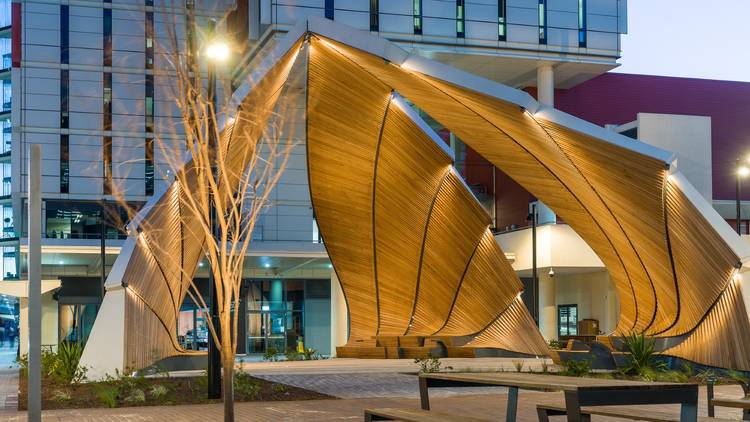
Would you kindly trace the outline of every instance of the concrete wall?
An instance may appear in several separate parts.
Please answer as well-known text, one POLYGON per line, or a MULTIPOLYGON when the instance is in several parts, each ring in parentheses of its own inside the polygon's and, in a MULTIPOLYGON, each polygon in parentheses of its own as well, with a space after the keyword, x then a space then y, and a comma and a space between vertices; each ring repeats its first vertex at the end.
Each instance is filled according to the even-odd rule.
POLYGON ((559 274, 554 277, 556 302, 557 305, 572 304, 578 304, 578 319, 598 319, 601 332, 608 333, 614 330, 617 322, 617 314, 616 293, 606 271, 597 271, 597 272, 573 274, 559 274))
POLYGON ((712 159, 711 118, 706 116, 642 113, 637 114, 638 139, 649 144, 674 152, 677 158, 677 167, 709 203, 713 199, 712 186, 712 159))

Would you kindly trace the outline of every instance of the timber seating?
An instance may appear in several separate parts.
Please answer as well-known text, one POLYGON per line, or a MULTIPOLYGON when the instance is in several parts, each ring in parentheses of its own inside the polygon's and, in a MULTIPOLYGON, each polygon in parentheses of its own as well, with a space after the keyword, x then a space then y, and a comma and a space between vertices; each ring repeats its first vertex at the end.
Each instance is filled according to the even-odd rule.
POLYGON ((474 418, 461 415, 453 415, 418 409, 386 408, 379 408, 377 409, 365 409, 364 414, 364 418, 365 422, 381 420, 385 420, 411 422, 488 422, 487 420, 474 418))
POLYGON ((740 384, 745 394, 745 397, 735 398, 714 398, 714 383, 710 382, 707 385, 707 394, 708 416, 714 416, 715 408, 716 406, 742 409, 742 420, 750 420, 750 386, 744 383, 740 384))
MULTIPOLYGON (((590 406, 581 408, 581 421, 590 421, 592 415, 643 421, 658 422, 680 422, 680 415, 663 411, 647 409, 640 407, 604 406, 590 406)), ((543 403, 537 405, 537 413, 539 422, 549 422, 549 416, 567 415, 567 412, 564 404, 543 403)), ((697 422, 728 422, 732 419, 724 419, 699 416, 697 422)))

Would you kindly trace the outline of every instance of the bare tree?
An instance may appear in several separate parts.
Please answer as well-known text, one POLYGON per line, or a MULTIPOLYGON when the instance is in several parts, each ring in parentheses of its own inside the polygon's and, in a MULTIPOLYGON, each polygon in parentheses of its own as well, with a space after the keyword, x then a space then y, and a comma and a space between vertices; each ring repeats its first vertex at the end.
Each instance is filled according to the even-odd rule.
MULTIPOLYGON (((205 51, 185 49, 178 36, 182 23, 168 7, 163 14, 170 40, 169 45, 156 45, 157 52, 167 61, 167 69, 158 69, 174 82, 171 97, 180 113, 180 117, 162 122, 162 126, 157 125, 154 134, 154 148, 165 165, 155 171, 179 186, 179 201, 183 216, 192 222, 187 227, 191 238, 202 239, 201 255, 211 274, 216 295, 218 324, 206 317, 208 329, 220 352, 223 376, 223 396, 226 421, 234 421, 234 398, 233 383, 237 345, 238 305, 246 254, 252 240, 252 234, 261 215, 272 203, 270 196, 286 167, 291 151, 295 145, 287 130, 294 113, 291 109, 291 101, 279 100, 274 114, 266 121, 251 110, 231 110, 225 107, 230 101, 231 87, 225 78, 215 90, 207 82, 205 51), (220 94, 214 99, 214 91, 220 94), (219 122, 227 123, 219 128, 219 122)), ((207 309, 208 299, 204 298, 193 280, 196 270, 195 266, 185 267, 181 257, 175 257, 165 250, 155 256, 165 261, 162 266, 180 271, 187 284, 176 295, 180 301, 187 296, 200 308, 207 309)), ((113 182, 112 194, 132 219, 137 214, 127 199, 127 192, 113 182)), ((138 228, 154 239, 163 228, 144 219, 138 228)), ((159 242, 149 242, 151 248, 160 248, 159 242)), ((212 35, 203 35, 209 42, 212 35)), ((192 19, 188 8, 188 22, 192 19)))

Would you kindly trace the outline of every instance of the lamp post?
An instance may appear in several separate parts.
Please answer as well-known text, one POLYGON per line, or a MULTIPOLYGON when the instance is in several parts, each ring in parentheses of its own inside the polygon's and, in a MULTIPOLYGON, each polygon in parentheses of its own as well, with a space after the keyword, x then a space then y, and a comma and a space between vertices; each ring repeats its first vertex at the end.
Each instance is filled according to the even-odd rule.
MULTIPOLYGON (((229 47, 219 39, 212 39, 205 49, 207 59, 207 77, 208 81, 207 96, 214 109, 214 113, 208 113, 208 136, 209 148, 213 149, 217 148, 215 121, 213 115, 216 111, 216 63, 225 61, 229 54, 229 47)), ((208 335, 208 363, 207 367, 208 387, 208 399, 221 399, 221 365, 219 351, 212 335, 208 335)), ((209 269, 208 277, 209 299, 210 306, 209 315, 218 338, 219 328, 218 304, 213 272, 209 269)), ((215 215, 216 211, 212 204, 208 204, 211 206, 210 215, 211 232, 215 234, 215 215)), ((211 156, 211 169, 212 177, 216 176, 215 151, 211 156)), ((213 38, 214 26, 213 21, 209 26, 209 35, 213 38)))
POLYGON ((530 310, 535 321, 539 324, 537 308, 538 307, 537 296, 537 287, 538 283, 537 266, 537 240, 536 231, 538 219, 537 208, 537 202, 531 204, 531 212, 526 219, 531 222, 532 234, 532 278, 531 291, 532 295, 531 302, 532 305, 530 310))
POLYGON ((746 176, 750 175, 750 168, 741 164, 741 161, 738 157, 736 164, 736 228, 737 234, 741 236, 741 179, 746 176))

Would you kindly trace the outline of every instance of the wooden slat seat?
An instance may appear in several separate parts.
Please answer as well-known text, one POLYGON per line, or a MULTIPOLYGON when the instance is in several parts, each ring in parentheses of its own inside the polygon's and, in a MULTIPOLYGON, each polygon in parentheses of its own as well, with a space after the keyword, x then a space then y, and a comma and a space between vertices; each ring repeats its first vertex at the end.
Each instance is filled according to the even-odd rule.
POLYGON ((377 409, 365 409, 364 414, 364 419, 366 422, 380 420, 395 420, 409 422, 486 422, 488 420, 469 417, 462 415, 454 415, 418 409, 382 408, 377 409))
MULTIPOLYGON (((603 416, 617 418, 655 422, 679 422, 681 418, 679 414, 656 410, 646 409, 642 407, 602 406, 581 407, 581 412, 582 420, 590 420, 591 415, 603 416)), ((549 416, 566 415, 567 413, 564 404, 547 403, 537 404, 537 413, 540 422, 548 422, 549 416)), ((698 418, 698 422, 728 422, 732 419, 724 419, 700 416, 698 418)))
POLYGON ((711 400, 711 405, 716 406, 737 408, 746 409, 750 409, 750 397, 746 396, 741 398, 715 398, 711 400))

